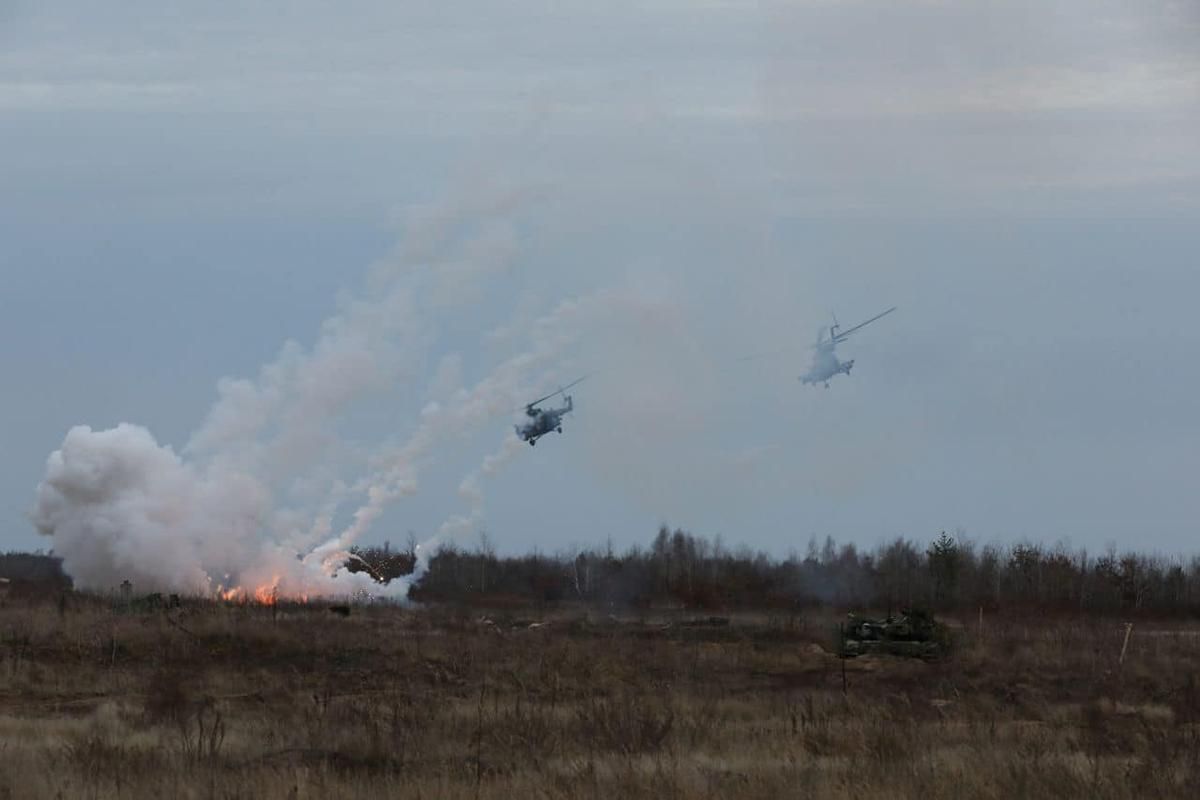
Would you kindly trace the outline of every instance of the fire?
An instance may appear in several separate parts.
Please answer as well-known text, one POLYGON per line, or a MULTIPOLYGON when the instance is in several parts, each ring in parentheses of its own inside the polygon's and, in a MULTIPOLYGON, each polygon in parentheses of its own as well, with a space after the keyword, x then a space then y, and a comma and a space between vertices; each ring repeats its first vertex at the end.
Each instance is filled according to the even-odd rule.
POLYGON ((269 586, 262 586, 257 588, 254 592, 254 600, 260 604, 272 606, 277 604, 278 600, 278 589, 277 582, 269 586))
POLYGON ((271 583, 262 585, 250 590, 244 587, 239 586, 228 589, 219 589, 218 594, 224 601, 235 603, 253 603, 266 606, 275 606, 282 600, 289 602, 307 603, 309 599, 306 594, 284 595, 279 592, 280 577, 276 576, 271 583))

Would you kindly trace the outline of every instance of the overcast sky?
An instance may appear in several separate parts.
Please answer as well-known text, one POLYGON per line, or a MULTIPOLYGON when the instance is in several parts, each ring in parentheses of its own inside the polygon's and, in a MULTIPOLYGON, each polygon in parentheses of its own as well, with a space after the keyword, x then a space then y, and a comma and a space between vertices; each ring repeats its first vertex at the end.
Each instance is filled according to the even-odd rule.
MULTIPOLYGON (((576 391, 577 412, 566 426, 487 480, 484 528, 503 551, 649 541, 660 522, 783 554, 818 535, 870 545, 899 534, 926 540, 945 528, 985 541, 1068 541, 1074 545, 1200 553, 1200 314, 1200 7, 1193 1, 833 2, 288 2, 0 2, 0 366, 0 548, 50 547, 25 518, 49 456, 73 425, 142 424, 179 452, 207 419, 222 377, 255 377, 289 340, 310 348, 340 303, 371 296, 368 271, 400 250, 419 253, 431 219, 450 206, 469 237, 427 257, 443 265, 420 310, 430 334, 402 385, 375 388, 328 425, 356 447, 409 436, 430 397, 481 380, 539 330, 531 323, 566 300, 617 291, 639 309, 597 324, 528 390, 602 369, 576 391), (858 363, 827 390, 799 385, 809 345, 832 311, 845 323, 901 306, 838 351, 858 363), (745 363, 738 355, 788 346, 793 352, 745 363)), ((513 415, 498 414, 489 426, 437 448, 416 495, 396 502, 366 536, 371 542, 425 535, 462 508, 456 488, 504 439, 513 415)))

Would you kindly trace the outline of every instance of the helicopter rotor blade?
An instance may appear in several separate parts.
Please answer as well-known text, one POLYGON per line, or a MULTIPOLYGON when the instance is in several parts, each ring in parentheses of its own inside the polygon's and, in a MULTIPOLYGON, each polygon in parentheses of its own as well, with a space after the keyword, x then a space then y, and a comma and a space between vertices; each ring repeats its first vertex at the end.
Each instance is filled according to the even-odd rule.
POLYGON ((833 340, 835 344, 843 341, 855 332, 875 321, 895 311, 899 307, 893 306, 885 311, 847 330, 839 332, 833 340))
POLYGON ((561 387, 557 390, 537 400, 527 404, 524 408, 531 408, 536 406, 543 402, 563 393, 567 390, 587 379, 591 375, 586 375, 571 383, 561 387))

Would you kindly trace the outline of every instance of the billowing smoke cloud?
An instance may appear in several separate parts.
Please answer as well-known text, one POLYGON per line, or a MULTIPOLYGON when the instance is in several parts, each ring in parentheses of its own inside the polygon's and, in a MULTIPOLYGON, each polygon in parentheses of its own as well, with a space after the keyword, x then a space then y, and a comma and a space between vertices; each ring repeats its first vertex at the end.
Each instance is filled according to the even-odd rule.
MULTIPOLYGON (((223 379, 218 400, 181 454, 157 442, 149 431, 127 423, 105 432, 77 426, 50 457, 32 516, 39 531, 50 538, 68 573, 84 588, 108 588, 128 579, 143 587, 205 593, 270 589, 284 596, 371 593, 403 597, 427 567, 433 543, 420 549, 416 574, 383 590, 364 573, 350 574, 343 569, 349 550, 396 500, 417 492, 419 476, 443 441, 475 432, 512 411, 530 391, 543 385, 580 333, 612 299, 605 295, 564 302, 526 328, 532 345, 505 360, 474 386, 450 391, 448 399, 428 403, 408 441, 369 448, 354 445, 338 428, 361 399, 417 384, 438 334, 435 311, 482 298, 489 279, 512 265, 518 239, 508 218, 518 200, 508 192, 424 211, 405 233, 406 245, 370 272, 367 293, 342 303, 338 313, 325 322, 311 350, 292 342, 254 379, 223 379), (348 520, 333 536, 339 514, 348 520)), ((471 511, 444 524, 435 539, 457 537, 482 520, 482 496, 471 478, 461 489, 471 511)), ((444 393, 463 371, 459 358, 443 358, 430 381, 434 394, 444 393)), ((483 471, 495 470, 514 450, 508 446, 483 471)))
POLYGON ((199 468, 158 443, 145 428, 125 424, 103 432, 82 426, 70 430, 61 448, 49 458, 46 476, 39 488, 33 519, 40 532, 54 538, 55 550, 64 557, 64 567, 82 587, 106 587, 127 579, 140 586, 204 594, 243 588, 277 587, 291 595, 348 594, 369 589, 365 574, 334 577, 331 571, 300 559, 300 554, 274 535, 279 524, 268 487, 256 476, 219 467, 199 468))

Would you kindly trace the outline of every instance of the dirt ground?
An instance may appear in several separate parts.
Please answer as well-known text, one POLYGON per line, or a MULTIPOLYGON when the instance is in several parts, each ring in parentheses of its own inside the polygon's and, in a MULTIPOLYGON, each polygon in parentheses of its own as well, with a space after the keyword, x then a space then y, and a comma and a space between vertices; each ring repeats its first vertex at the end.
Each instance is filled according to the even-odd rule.
POLYGON ((73 594, 39 600, 5 600, 0 622, 0 796, 16 798, 749 797, 955 798, 959 797, 1200 797, 1200 626, 1136 624, 1122 662, 1125 625, 1113 619, 971 619, 957 625, 954 650, 935 662, 872 655, 843 661, 832 654, 835 612, 710 618, 677 612, 615 616, 579 608, 523 615, 376 606, 331 610, 327 604, 269 607, 185 600, 179 608, 161 608, 73 594))

